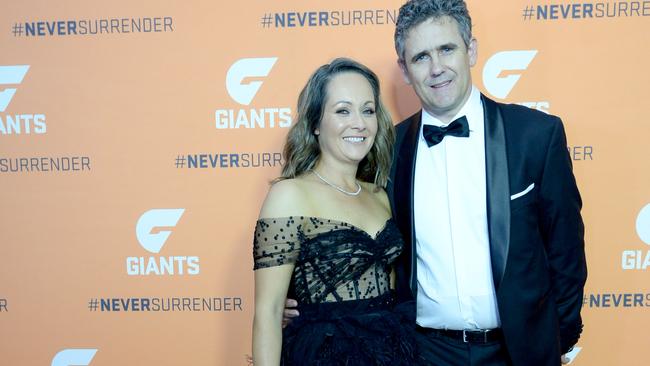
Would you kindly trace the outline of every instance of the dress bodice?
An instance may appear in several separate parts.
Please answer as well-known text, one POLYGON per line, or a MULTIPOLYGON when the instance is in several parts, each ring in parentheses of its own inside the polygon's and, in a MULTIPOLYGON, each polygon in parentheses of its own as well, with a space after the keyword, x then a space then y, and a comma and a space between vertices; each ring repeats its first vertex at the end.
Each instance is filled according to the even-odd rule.
POLYGON ((254 237, 254 269, 290 264, 295 265, 292 279, 295 296, 299 303, 313 303, 332 302, 373 298, 386 293, 390 290, 390 265, 402 251, 403 242, 397 227, 392 219, 387 220, 384 226, 374 237, 358 227, 339 220, 300 216, 277 218, 265 218, 257 221, 254 237))

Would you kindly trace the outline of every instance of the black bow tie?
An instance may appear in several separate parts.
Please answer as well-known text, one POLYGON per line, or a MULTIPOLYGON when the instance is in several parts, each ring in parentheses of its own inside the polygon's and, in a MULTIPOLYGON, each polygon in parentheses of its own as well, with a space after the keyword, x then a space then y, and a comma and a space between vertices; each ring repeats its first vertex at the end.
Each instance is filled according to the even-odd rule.
POLYGON ((468 122, 465 116, 463 116, 458 118, 445 127, 441 127, 430 125, 423 125, 423 135, 429 148, 441 142, 446 135, 461 137, 469 137, 470 130, 469 129, 468 122))

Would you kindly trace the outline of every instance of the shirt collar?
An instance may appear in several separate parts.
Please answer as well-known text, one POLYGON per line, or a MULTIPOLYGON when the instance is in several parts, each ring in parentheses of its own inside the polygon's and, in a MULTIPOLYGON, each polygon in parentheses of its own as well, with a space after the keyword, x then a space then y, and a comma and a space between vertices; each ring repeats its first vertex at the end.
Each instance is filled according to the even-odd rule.
MULTIPOLYGON (((459 111, 452 119, 452 121, 462 116, 466 116, 471 132, 478 132, 483 130, 483 109, 479 90, 473 85, 468 99, 459 111)), ((428 124, 438 126, 446 126, 447 124, 442 123, 440 120, 433 116, 423 109, 422 112, 422 125, 428 124)))

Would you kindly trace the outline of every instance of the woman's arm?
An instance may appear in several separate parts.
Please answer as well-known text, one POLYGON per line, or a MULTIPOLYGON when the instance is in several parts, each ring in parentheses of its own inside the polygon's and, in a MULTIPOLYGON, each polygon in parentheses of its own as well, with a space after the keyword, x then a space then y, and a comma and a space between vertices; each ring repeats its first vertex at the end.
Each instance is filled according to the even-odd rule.
MULTIPOLYGON (((265 268, 258 268, 255 272, 255 314, 253 324, 253 361, 255 366, 279 366, 281 357, 282 337, 282 320, 286 297, 294 267, 293 261, 288 261, 283 264, 265 268)), ((260 218, 286 217, 305 211, 301 205, 307 200, 302 198, 302 192, 294 180, 285 180, 276 183, 272 186, 261 209, 260 218)), ((286 253, 288 259, 290 253, 286 253)))
POLYGON ((294 265, 283 265, 278 267, 263 268, 255 271, 255 314, 253 324, 253 361, 255 366, 278 366, 280 362, 282 339, 282 318, 286 296, 294 265))

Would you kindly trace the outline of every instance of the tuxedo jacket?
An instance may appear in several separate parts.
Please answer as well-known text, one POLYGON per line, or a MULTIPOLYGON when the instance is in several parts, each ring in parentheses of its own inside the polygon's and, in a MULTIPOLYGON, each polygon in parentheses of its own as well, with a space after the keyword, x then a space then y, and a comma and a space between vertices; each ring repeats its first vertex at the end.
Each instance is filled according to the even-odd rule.
MULTIPOLYGON (((580 212, 582 203, 573 173, 563 125, 559 118, 521 106, 497 103, 482 95, 485 129, 486 198, 491 265, 499 312, 507 350, 514 365, 560 365, 560 356, 577 342, 582 329, 580 312, 587 273, 584 251, 584 228, 580 212)), ((403 299, 416 298, 417 286, 416 254, 414 218, 414 182, 418 141, 420 137, 421 111, 396 126, 396 142, 390 181, 387 188, 396 222, 405 239, 405 248, 396 265, 397 288, 398 296, 403 299)))

